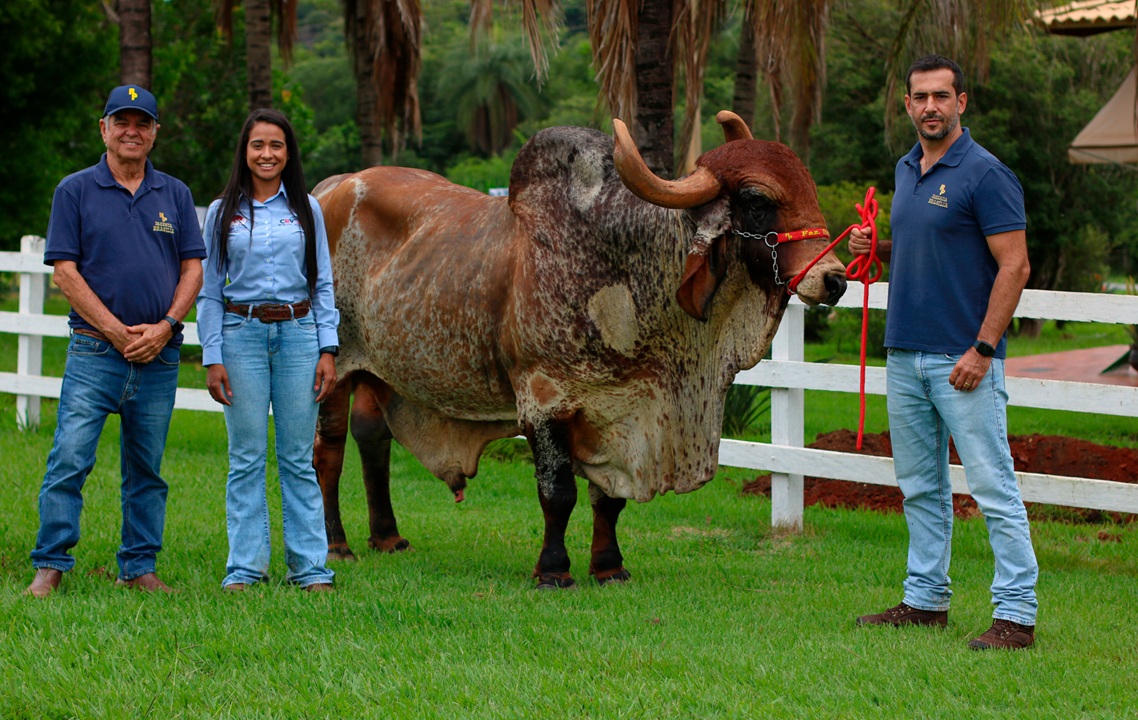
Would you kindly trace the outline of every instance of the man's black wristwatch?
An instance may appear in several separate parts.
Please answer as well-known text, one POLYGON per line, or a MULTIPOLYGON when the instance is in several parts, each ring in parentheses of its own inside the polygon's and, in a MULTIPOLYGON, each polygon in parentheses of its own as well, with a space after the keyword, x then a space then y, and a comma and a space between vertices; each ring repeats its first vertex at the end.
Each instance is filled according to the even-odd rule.
POLYGON ((333 356, 333 357, 337 357, 339 353, 339 346, 326 346, 319 349, 320 354, 329 354, 333 356))
POLYGON ((162 319, 169 323, 172 329, 172 336, 177 336, 184 328, 184 324, 171 316, 166 316, 162 319))
POLYGON ((988 357, 993 357, 995 353, 995 348, 989 344, 983 341, 978 340, 974 342, 973 346, 981 356, 988 357))

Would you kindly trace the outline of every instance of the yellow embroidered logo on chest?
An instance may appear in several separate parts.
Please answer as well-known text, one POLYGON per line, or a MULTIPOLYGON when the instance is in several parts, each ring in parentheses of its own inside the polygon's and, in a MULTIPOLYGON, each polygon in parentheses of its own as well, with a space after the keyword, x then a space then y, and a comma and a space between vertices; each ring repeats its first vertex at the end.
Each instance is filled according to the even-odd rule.
POLYGON ((930 197, 927 203, 943 208, 948 208, 948 200, 945 196, 945 184, 940 185, 939 193, 930 197))
POLYGON ((154 223, 153 230, 155 232, 163 232, 173 234, 175 234, 175 229, 172 223, 170 223, 164 213, 160 211, 159 216, 160 220, 154 223))

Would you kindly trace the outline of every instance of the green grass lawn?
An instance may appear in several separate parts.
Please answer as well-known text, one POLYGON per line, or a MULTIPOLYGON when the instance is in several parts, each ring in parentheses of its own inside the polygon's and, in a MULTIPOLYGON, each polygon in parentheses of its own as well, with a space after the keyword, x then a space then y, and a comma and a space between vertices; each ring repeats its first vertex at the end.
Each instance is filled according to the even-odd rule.
MULTIPOLYGON (((112 588, 120 523, 117 418, 110 418, 87 486, 77 567, 49 601, 31 601, 20 594, 33 575, 28 559, 38 525, 36 499, 54 427, 55 402, 44 401, 44 425, 32 434, 15 431, 13 396, 0 397, 0 718, 563 718, 720 718, 1138 718, 1134 678, 1138 676, 1138 533, 1121 528, 1035 523, 1032 535, 1041 566, 1038 646, 1022 653, 977 653, 965 649, 968 640, 988 628, 992 560, 982 520, 958 521, 954 546, 954 607, 947 630, 855 628, 852 618, 899 602, 907 536, 903 516, 806 508, 806 532, 792 536, 771 532, 769 501, 738 493, 753 471, 727 469, 698 493, 628 506, 619 535, 633 580, 623 587, 599 588, 586 576, 591 523, 583 484, 567 538, 579 590, 538 594, 529 575, 541 543, 541 519, 530 464, 486 459, 461 504, 400 447, 393 454, 393 502, 413 551, 381 556, 366 549, 366 514, 358 457, 349 447, 342 497, 345 523, 359 563, 337 566, 337 593, 314 597, 283 585, 279 491, 271 490, 275 583, 241 595, 224 595, 226 438, 221 414, 176 411, 163 467, 171 488, 160 574, 180 591, 176 596, 145 596, 112 588), (1119 534, 1121 542, 1101 541, 1098 531, 1119 534)), ((1057 433, 1138 444, 1135 421, 1089 415, 1027 411, 1011 416, 1013 433, 1046 427, 1057 433)), ((856 394, 807 393, 807 442, 817 433, 857 425, 856 394)), ((870 398, 868 430, 885 430, 884 398, 870 398)), ((0 362, 14 364, 14 337, 0 334, 0 362)), ((201 387, 200 372, 185 362, 182 383, 201 387)), ((58 348, 46 352, 45 365, 58 364, 58 348)))
MULTIPOLYGON (((632 581, 624 587, 599 588, 585 576, 591 517, 584 503, 571 520, 568 541, 580 590, 538 594, 529 575, 542 540, 531 465, 486 461, 461 505, 400 448, 395 453, 393 499, 412 552, 384 556, 366 550, 366 513, 356 456, 349 452, 344 493, 346 526, 361 562, 339 566, 334 596, 310 596, 278 583, 235 597, 220 592, 227 549, 224 518, 225 434, 221 415, 176 411, 163 471, 171 485, 162 576, 181 591, 172 597, 149 597, 112 588, 118 532, 117 421, 109 420, 96 470, 88 481, 77 567, 49 601, 32 601, 19 595, 32 575, 27 559, 37 528, 36 500, 52 423, 29 435, 15 431, 11 405, 0 412, 2 469, 0 543, 0 717, 407 717, 691 718, 720 717, 1134 717, 1138 653, 1138 568, 1132 531, 1119 543, 1098 541, 1095 527, 1037 523, 1033 536, 1042 567, 1037 648, 1018 654, 970 652, 965 643, 988 626, 991 558, 982 521, 958 522, 954 550, 955 607, 947 630, 854 628, 852 618, 898 602, 907 534, 902 516, 807 508, 807 532, 795 537, 771 533, 769 501, 739 495, 744 471, 727 470, 700 492, 627 508, 620 534, 632 581)), ((278 492, 273 492, 274 576, 282 579, 278 492)))

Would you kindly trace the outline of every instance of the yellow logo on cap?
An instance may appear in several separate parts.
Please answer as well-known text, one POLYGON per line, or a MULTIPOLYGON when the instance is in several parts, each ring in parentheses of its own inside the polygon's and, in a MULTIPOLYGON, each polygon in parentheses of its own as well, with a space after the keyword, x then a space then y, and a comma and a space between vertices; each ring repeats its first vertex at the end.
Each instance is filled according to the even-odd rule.
POLYGON ((132 86, 128 91, 132 101, 137 100, 138 94, 132 86))

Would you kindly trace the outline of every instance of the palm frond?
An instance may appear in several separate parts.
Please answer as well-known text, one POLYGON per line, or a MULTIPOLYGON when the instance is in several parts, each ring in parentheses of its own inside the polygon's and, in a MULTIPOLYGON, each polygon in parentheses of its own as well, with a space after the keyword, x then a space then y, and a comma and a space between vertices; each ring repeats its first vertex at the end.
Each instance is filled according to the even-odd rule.
POLYGON ((277 18, 277 45, 285 65, 291 65, 293 44, 298 35, 297 30, 298 20, 297 15, 299 0, 271 0, 270 5, 272 15, 277 18))
POLYGON ((785 100, 783 91, 786 86, 795 88, 792 134, 799 151, 804 154, 808 149, 809 127, 820 118, 823 89, 825 85, 825 34, 831 0, 799 0, 793 3, 782 0, 746 0, 746 18, 752 24, 760 64, 770 84, 776 134, 781 135, 781 111, 785 100))
POLYGON ((608 105, 612 115, 620 119, 633 129, 637 103, 636 78, 636 59, 640 0, 586 0, 586 9, 596 78, 600 88, 600 96, 608 105))
POLYGON ((393 158, 405 146, 406 138, 413 135, 421 142, 421 119, 417 88, 417 81, 421 64, 421 27, 422 11, 419 0, 356 0, 369 2, 371 36, 373 51, 374 82, 377 94, 377 115, 387 137, 393 158))
POLYGON ((722 25, 729 8, 730 0, 677 0, 675 4, 673 36, 672 44, 676 51, 674 56, 685 81, 685 111, 678 145, 682 153, 689 146, 693 133, 699 130, 695 127, 699 114, 700 100, 703 94, 704 76, 710 42, 722 25))
MULTIPOLYGON (((285 64, 291 64, 293 44, 297 37, 298 20, 297 15, 299 0, 270 0, 270 10, 271 16, 277 19, 278 28, 277 37, 277 45, 285 64)), ((242 0, 215 0, 215 21, 225 37, 231 41, 233 32, 232 22, 234 9, 240 4, 242 0)))
POLYGON ((217 0, 215 7, 215 21, 225 37, 232 42, 233 27, 232 29, 233 12, 235 8, 240 2, 240 0, 217 0))
MULTIPOLYGON (((561 24, 562 13, 559 0, 498 0, 502 5, 520 14, 534 70, 534 74, 540 87, 547 75, 549 64, 546 45, 552 45, 556 51, 556 44, 561 24)), ((493 24, 493 0, 471 0, 470 28, 472 48, 476 48, 480 39, 489 34, 493 24)))

